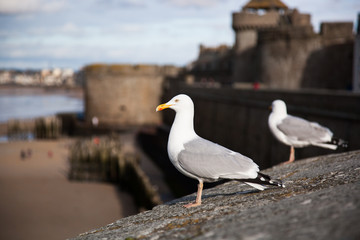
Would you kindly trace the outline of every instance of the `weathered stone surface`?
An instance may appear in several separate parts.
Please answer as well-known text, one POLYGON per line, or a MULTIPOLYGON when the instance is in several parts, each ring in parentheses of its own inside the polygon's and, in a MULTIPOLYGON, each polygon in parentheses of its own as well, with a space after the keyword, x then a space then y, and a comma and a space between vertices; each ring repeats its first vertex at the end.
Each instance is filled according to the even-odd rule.
POLYGON ((289 165, 281 165, 262 171, 272 176, 283 179, 287 188, 270 188, 261 192, 255 191, 248 186, 232 181, 204 191, 203 196, 203 205, 186 210, 182 205, 194 200, 195 194, 178 199, 156 207, 151 210, 136 215, 121 219, 107 226, 82 234, 74 239, 82 240, 89 239, 242 239, 246 240, 267 239, 360 239, 359 221, 360 217, 360 150, 346 153, 329 155, 301 160, 289 165))

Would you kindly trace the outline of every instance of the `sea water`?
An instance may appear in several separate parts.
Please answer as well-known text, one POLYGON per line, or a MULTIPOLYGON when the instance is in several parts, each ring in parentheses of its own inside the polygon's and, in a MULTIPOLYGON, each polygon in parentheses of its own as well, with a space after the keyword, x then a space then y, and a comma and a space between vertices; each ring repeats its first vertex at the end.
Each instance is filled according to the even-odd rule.
POLYGON ((28 119, 53 115, 60 113, 67 112, 80 113, 84 111, 84 107, 83 100, 78 98, 65 95, 52 95, 47 94, 43 95, 0 95, 0 123, 8 121, 10 119, 28 119))

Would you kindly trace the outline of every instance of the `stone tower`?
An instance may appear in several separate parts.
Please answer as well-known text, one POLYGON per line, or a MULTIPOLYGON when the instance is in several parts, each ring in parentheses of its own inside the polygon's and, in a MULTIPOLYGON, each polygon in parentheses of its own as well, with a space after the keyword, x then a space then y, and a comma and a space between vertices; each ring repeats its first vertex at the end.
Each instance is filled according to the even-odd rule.
POLYGON ((284 3, 279 0, 252 0, 243 6, 241 11, 232 14, 233 20, 232 26, 235 32, 234 55, 234 59, 233 82, 248 82, 252 83, 257 82, 263 83, 267 86, 273 88, 284 88, 295 89, 300 87, 303 69, 304 69, 308 55, 315 49, 320 47, 319 41, 316 37, 310 21, 310 15, 301 13, 296 9, 289 9, 284 3))
POLYGON ((252 0, 242 7, 242 11, 233 13, 232 16, 232 27, 235 32, 235 38, 234 49, 236 52, 240 52, 255 46, 257 44, 258 34, 258 30, 277 27, 280 23, 280 16, 289 8, 279 0, 252 0))
POLYGON ((106 126, 124 128, 134 127, 157 124, 161 123, 161 116, 154 111, 154 106, 158 105, 161 101, 162 91, 162 85, 165 79, 178 74, 179 68, 172 66, 142 65, 112 65, 95 64, 84 67, 85 79, 85 103, 86 121, 90 123, 96 117, 99 126, 106 126))

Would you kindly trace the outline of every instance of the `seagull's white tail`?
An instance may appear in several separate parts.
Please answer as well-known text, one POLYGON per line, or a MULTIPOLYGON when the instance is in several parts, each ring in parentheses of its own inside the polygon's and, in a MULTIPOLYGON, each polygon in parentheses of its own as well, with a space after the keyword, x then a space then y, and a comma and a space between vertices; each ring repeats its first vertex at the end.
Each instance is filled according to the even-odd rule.
POLYGON ((331 144, 327 143, 312 143, 312 145, 324 148, 333 149, 331 150, 336 150, 338 146, 336 145, 331 144))
POLYGON ((343 148, 348 148, 348 142, 342 139, 336 138, 333 137, 331 141, 323 143, 312 143, 312 145, 316 146, 330 149, 335 150, 339 147, 338 146, 342 147, 343 148))
POLYGON ((257 189, 262 191, 266 189, 266 187, 259 184, 247 182, 243 182, 257 189))

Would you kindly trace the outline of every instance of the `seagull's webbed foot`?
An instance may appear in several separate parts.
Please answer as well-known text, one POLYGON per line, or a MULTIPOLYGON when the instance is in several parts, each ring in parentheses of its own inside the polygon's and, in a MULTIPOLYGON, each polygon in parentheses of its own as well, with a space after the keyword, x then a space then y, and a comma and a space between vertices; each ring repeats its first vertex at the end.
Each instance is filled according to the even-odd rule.
POLYGON ((197 193, 196 200, 194 203, 190 203, 183 206, 186 208, 195 207, 201 205, 201 200, 203 185, 203 181, 201 180, 199 180, 198 188, 197 193))
POLYGON ((291 146, 289 160, 282 163, 284 165, 285 164, 289 164, 293 162, 294 162, 295 158, 295 156, 294 151, 295 151, 293 146, 291 146))
POLYGON ((289 161, 282 162, 281 165, 284 165, 289 164, 293 162, 293 159, 292 161, 288 160, 289 161))
POLYGON ((201 205, 201 202, 193 202, 195 203, 190 203, 182 206, 186 207, 184 208, 189 208, 199 206, 201 205))

